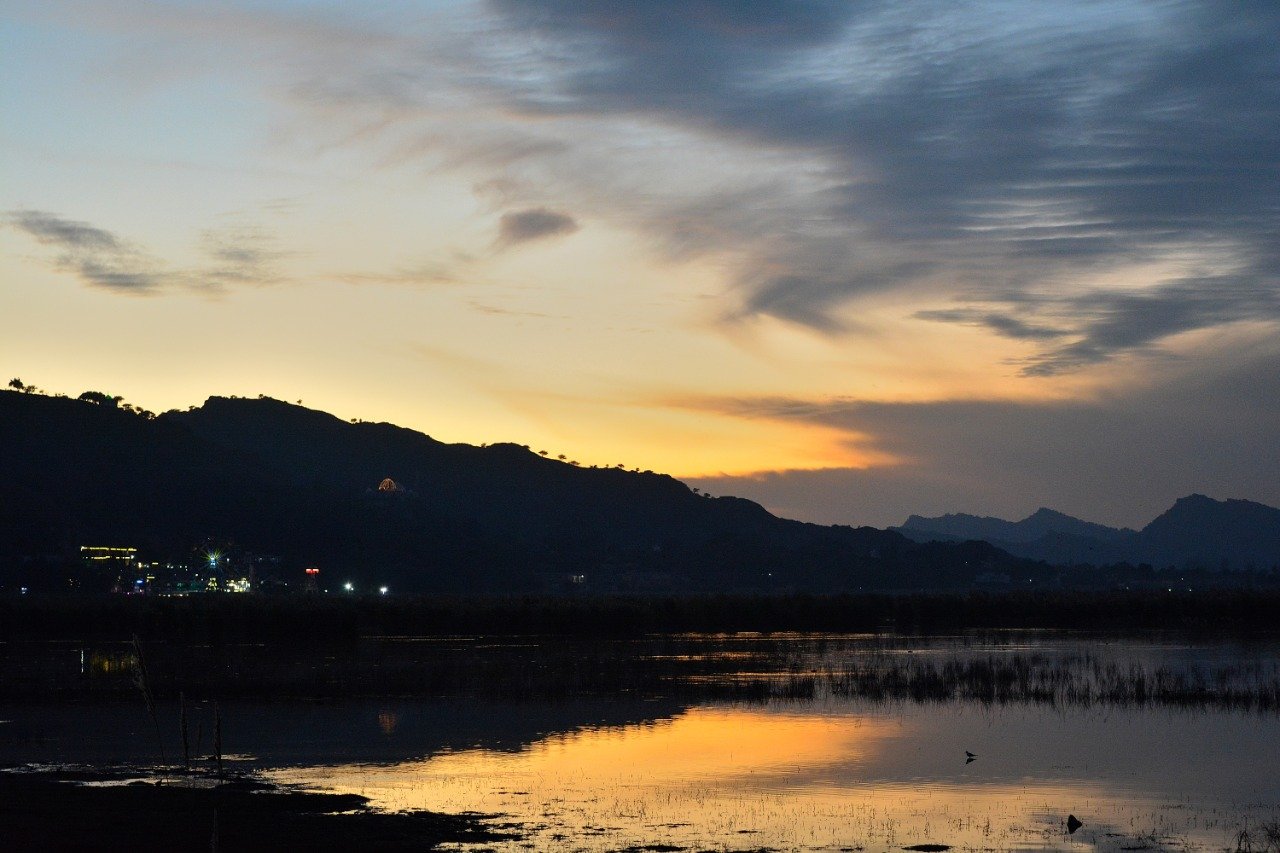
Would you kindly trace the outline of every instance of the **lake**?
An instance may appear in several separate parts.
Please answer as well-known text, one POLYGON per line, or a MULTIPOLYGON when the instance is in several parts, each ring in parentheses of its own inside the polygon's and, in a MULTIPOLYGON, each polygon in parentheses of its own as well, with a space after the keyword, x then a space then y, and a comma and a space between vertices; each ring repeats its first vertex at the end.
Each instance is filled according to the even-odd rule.
MULTIPOLYGON (((227 762, 287 784, 366 795, 380 808, 487 812, 521 838, 485 846, 504 850, 900 850, 935 844, 970 850, 1280 850, 1280 649, 1274 641, 1212 642, 1173 637, 1099 638, 1046 632, 925 638, 888 635, 678 635, 596 643, 548 638, 375 638, 344 655, 326 654, 322 670, 346 673, 356 660, 391 672, 402 694, 347 699, 246 696, 219 702, 227 762), (459 679, 456 665, 434 688, 403 691, 414 661, 433 674, 455 658, 478 672, 476 684, 459 679), (519 687, 504 697, 504 676, 519 687), (1069 834, 1069 814, 1083 823, 1069 834)), ((140 700, 107 691, 73 702, 8 701, 0 712, 0 759, 7 763, 139 764, 180 757, 175 703, 161 701, 162 745, 140 700)), ((211 704, 191 702, 188 712, 193 753, 208 753, 212 738, 211 704)), ((82 650, 68 646, 26 655, 30 669, 47 653, 71 671, 82 650)), ((245 668, 270 649, 234 655, 245 668)))

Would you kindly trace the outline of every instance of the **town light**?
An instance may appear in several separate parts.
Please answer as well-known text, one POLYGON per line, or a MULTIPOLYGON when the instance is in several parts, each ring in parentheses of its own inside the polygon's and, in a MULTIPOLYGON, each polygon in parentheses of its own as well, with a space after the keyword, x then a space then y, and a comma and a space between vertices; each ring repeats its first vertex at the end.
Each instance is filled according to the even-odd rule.
POLYGON ((344 588, 347 592, 351 592, 354 588, 353 583, 348 581, 348 582, 344 583, 344 588))
POLYGON ((379 590, 380 594, 385 595, 388 593, 388 587, 386 586, 382 586, 379 590))

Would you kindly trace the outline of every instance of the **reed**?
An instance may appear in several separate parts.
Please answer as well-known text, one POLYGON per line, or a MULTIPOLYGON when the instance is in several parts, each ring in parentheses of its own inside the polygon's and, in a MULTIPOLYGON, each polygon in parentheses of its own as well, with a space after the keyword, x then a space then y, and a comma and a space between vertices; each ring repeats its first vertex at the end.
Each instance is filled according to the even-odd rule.
POLYGON ((141 693, 149 716, 152 722, 162 767, 167 766, 167 760, 149 672, 147 667, 142 645, 139 637, 135 634, 132 639, 133 663, 133 684, 141 693))

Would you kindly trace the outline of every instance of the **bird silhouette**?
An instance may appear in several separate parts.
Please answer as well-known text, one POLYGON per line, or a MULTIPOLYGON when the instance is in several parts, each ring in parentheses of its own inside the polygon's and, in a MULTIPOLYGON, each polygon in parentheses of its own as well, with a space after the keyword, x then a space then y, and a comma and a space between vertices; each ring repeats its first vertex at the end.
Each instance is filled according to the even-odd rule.
POLYGON ((967 750, 965 751, 966 759, 966 764, 972 763, 976 759, 977 755, 967 750))

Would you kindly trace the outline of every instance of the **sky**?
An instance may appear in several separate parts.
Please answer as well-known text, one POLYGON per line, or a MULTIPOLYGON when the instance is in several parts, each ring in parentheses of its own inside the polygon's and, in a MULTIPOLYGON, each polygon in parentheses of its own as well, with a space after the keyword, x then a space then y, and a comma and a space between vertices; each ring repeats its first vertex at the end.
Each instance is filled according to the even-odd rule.
POLYGON ((581 462, 666 471, 713 493, 753 498, 780 515, 825 523, 895 525, 912 513, 966 512, 1020 519, 1043 505, 1098 522, 1140 527, 1186 493, 1280 503, 1280 13, 1275 2, 878 2, 470 0, 407 3, 2 1, 0 35, 0 370, 51 392, 104 391, 154 411, 198 405, 209 395, 269 395, 350 418, 394 422, 455 443, 511 441, 581 462))

